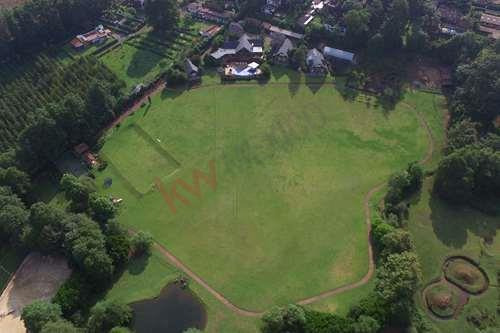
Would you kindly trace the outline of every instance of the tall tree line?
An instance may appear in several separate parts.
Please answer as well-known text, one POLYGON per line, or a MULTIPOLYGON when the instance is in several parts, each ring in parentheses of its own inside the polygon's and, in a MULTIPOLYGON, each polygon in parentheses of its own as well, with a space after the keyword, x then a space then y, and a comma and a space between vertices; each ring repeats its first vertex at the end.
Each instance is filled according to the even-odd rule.
POLYGON ((104 10, 110 6, 112 0, 29 0, 22 5, 1 13, 0 22, 0 59, 6 59, 35 52, 43 49, 52 44, 60 42, 72 35, 76 33, 81 33, 83 29, 92 26, 96 19, 101 16, 104 10))

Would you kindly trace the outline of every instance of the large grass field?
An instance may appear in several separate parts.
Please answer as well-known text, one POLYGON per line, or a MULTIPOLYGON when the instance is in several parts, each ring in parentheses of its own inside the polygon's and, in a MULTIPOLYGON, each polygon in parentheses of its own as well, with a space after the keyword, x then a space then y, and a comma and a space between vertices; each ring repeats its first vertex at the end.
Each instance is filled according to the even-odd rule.
POLYGON ((434 95, 414 93, 390 111, 380 109, 373 98, 361 95, 353 101, 344 100, 339 92, 329 83, 320 87, 312 85, 272 84, 213 86, 181 92, 167 91, 155 97, 150 109, 140 109, 110 134, 102 151, 114 166, 97 175, 99 185, 110 176, 114 184, 108 189, 101 188, 102 193, 124 197, 124 206, 118 219, 128 227, 151 231, 156 239, 211 285, 238 306, 253 310, 265 310, 274 305, 296 301, 332 288, 359 280, 367 273, 368 265, 366 225, 363 214, 363 198, 368 190, 408 163, 422 158, 428 146, 428 138, 414 110, 405 103, 416 104, 418 110, 428 121, 442 123, 442 113, 433 108, 434 95), (176 200, 176 214, 172 212, 159 191, 152 186, 154 177, 161 179, 167 192, 178 178, 191 185, 193 170, 208 172, 212 159, 215 163, 217 182, 215 191, 202 180, 200 197, 180 187, 177 192, 190 202, 188 206, 176 200), (179 169, 172 175, 170 168, 152 167, 151 142, 125 147, 131 126, 140 128, 179 163, 179 169), (129 182, 148 183, 151 189, 139 197, 130 191, 129 182), (120 157, 113 158, 113 151, 118 149, 120 157), (115 170, 126 176, 126 181, 115 170))

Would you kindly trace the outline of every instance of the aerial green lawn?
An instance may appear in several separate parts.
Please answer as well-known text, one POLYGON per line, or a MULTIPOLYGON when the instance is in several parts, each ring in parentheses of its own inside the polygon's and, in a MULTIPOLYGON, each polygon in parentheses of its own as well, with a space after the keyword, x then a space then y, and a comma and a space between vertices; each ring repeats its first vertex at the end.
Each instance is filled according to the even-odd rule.
POLYGON ((144 49, 140 49, 126 43, 123 43, 122 45, 103 55, 100 59, 121 79, 126 83, 127 92, 129 92, 137 85, 141 83, 145 83, 152 80, 161 72, 167 68, 168 63, 168 59, 144 49))
MULTIPOLYGON (((387 178, 391 173, 424 156, 429 143, 427 135, 414 110, 404 103, 399 103, 393 111, 382 110, 372 97, 361 95, 353 101, 345 100, 331 83, 320 86, 308 83, 300 85, 287 84, 210 86, 186 91, 167 91, 154 97, 150 108, 139 109, 119 127, 110 132, 102 151, 112 165, 96 176, 101 193, 125 198, 118 220, 128 227, 150 231, 156 240, 170 250, 190 268, 235 304, 245 309, 266 310, 272 306, 296 301, 342 285, 359 281, 368 271, 367 231, 363 212, 363 198, 370 189, 387 178), (179 164, 175 172, 152 161, 151 140, 132 145, 126 141, 132 127, 140 128, 179 164), (129 183, 149 184, 150 189, 138 196, 131 191, 129 183), (113 184, 109 189, 102 186, 105 178, 113 178, 113 184), (216 174, 215 191, 210 184, 211 170, 216 174), (162 182, 162 191, 153 185, 156 178, 162 182), (199 189, 192 172, 198 172, 199 189), (174 210, 168 203, 168 198, 174 203, 174 210), (200 171, 206 174, 205 180, 200 177, 200 171), (214 160, 214 170, 208 168, 214 160)), ((427 107, 436 96, 414 92, 406 103, 416 102, 417 110, 429 120, 443 118, 431 116, 438 111, 427 107)))

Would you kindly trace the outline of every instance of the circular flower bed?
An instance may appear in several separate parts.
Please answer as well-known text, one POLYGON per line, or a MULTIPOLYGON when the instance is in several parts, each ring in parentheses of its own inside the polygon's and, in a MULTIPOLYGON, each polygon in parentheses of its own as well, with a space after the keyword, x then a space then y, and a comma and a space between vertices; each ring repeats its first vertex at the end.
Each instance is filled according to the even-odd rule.
POLYGON ((456 285, 463 290, 471 294, 479 294, 486 290, 488 286, 488 280, 486 275, 476 264, 471 261, 461 257, 454 257, 447 260, 443 268, 445 277, 448 281, 456 285))
POLYGON ((454 315, 458 307, 459 303, 459 296, 456 291, 449 286, 443 284, 439 283, 428 287, 425 293, 425 298, 426 304, 429 309, 432 313, 438 317, 445 319, 450 318, 454 315))

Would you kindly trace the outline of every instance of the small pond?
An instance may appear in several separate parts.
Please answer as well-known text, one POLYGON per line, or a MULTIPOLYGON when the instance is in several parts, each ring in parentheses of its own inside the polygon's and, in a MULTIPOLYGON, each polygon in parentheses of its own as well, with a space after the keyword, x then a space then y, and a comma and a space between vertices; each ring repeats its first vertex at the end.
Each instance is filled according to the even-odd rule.
POLYGON ((181 333, 185 330, 192 327, 203 329, 205 328, 207 316, 204 306, 196 296, 192 292, 187 289, 183 289, 180 284, 175 283, 167 285, 156 298, 136 302, 131 304, 134 313, 133 328, 135 332, 140 333, 152 333, 150 332, 161 333, 165 332, 172 333, 181 333))

